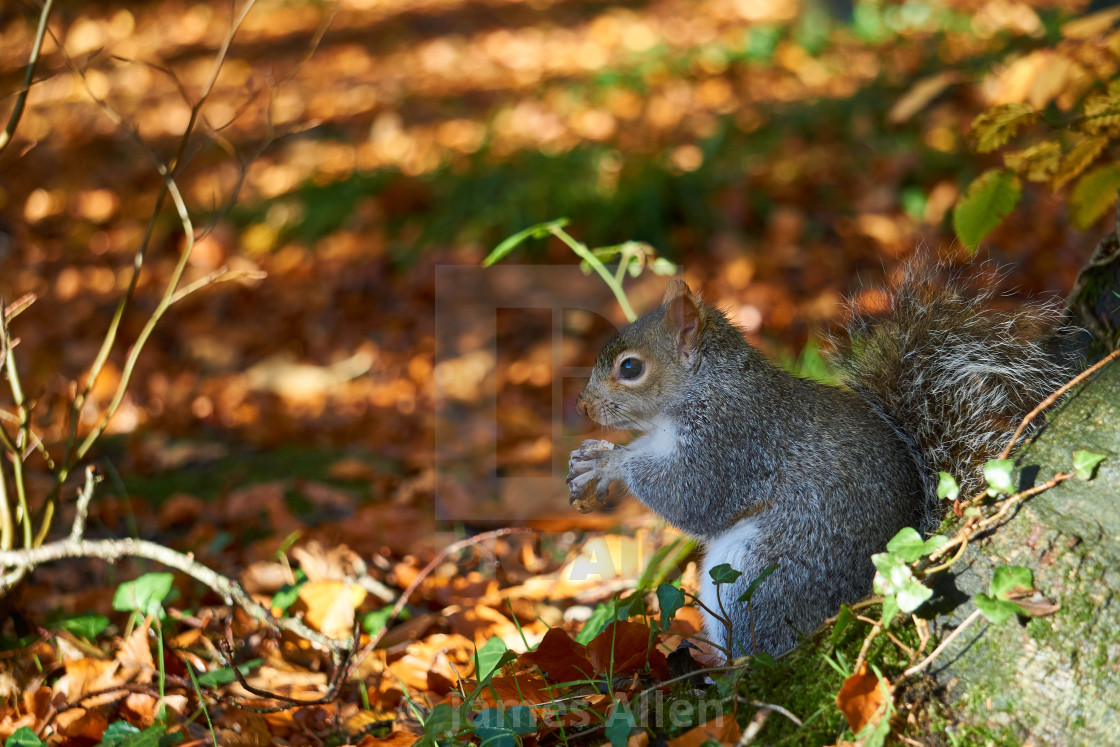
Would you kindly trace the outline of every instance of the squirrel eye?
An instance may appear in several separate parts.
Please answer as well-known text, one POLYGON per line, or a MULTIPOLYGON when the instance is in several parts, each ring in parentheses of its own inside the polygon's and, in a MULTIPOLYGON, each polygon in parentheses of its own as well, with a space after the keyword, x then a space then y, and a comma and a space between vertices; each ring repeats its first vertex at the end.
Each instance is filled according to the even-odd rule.
POLYGON ((622 379, 634 379, 640 377, 644 369, 643 363, 639 358, 633 357, 627 357, 619 363, 619 377, 622 379))

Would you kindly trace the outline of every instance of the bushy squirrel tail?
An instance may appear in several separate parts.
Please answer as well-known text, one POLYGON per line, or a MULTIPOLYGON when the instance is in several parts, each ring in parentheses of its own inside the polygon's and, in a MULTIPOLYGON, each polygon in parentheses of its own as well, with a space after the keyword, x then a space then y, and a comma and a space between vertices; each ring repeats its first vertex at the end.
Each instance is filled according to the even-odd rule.
POLYGON ((1063 311, 1060 303, 1028 302, 1008 311, 990 308, 997 273, 965 274, 921 257, 908 264, 902 281, 888 290, 887 310, 872 314, 853 310, 842 334, 833 336, 834 356, 844 383, 883 414, 910 445, 926 482, 926 501, 920 523, 924 532, 935 530, 945 512, 936 496, 938 472, 948 472, 958 480, 962 496, 972 496, 984 483, 981 468, 985 462, 998 456, 1025 415, 1074 374, 1078 363, 1061 340, 1068 332, 1062 327, 1063 311))

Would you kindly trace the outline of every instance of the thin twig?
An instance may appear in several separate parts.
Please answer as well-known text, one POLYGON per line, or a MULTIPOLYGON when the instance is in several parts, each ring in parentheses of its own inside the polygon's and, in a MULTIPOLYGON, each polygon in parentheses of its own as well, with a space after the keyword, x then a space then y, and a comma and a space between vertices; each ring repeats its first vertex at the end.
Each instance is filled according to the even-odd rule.
POLYGON ((1072 379, 1050 395, 1024 417, 1015 432, 1002 451, 999 458, 1006 459, 1023 432, 1033 420, 1037 416, 1052 405, 1064 394, 1086 378, 1102 368, 1112 361, 1120 357, 1120 349, 1114 351, 1072 379))
POLYGON ((981 615, 980 609, 976 609, 963 621, 924 659, 919 663, 909 668, 903 672, 903 676, 909 676, 919 672, 935 660, 960 633, 981 615))
POLYGON ((781 706, 770 703, 765 703, 758 701, 751 701, 751 705, 761 708, 765 708, 778 713, 792 722, 799 727, 803 726, 803 721, 797 717, 792 712, 781 706))
MULTIPOLYGON (((185 573, 215 592, 228 604, 236 604, 252 617, 274 631, 286 630, 323 648, 341 661, 342 655, 351 645, 348 639, 336 640, 310 628, 297 619, 274 617, 269 610, 259 604, 238 584, 188 556, 153 542, 130 538, 109 540, 62 540, 30 548, 0 551, 0 567, 18 568, 24 572, 42 564, 68 558, 97 558, 112 562, 126 557, 145 558, 185 573)), ((6 583, 0 583, 0 595, 7 591, 6 583)))
POLYGON ((767 706, 762 706, 754 715, 739 739, 737 743, 737 747, 747 747, 752 744, 768 719, 771 712, 771 708, 767 706))
POLYGON ((69 539, 72 543, 80 541, 84 535, 85 525, 89 507, 94 491, 95 484, 101 480, 95 469, 92 465, 86 468, 86 474, 83 486, 79 493, 75 509, 75 515, 69 539))
POLYGON ((0 153, 11 143, 22 116, 33 79, 36 66, 40 58, 42 43, 47 29, 48 21, 53 5, 53 0, 46 0, 40 13, 39 20, 31 51, 25 71, 23 82, 7 124, 4 130, 0 135, 0 153))

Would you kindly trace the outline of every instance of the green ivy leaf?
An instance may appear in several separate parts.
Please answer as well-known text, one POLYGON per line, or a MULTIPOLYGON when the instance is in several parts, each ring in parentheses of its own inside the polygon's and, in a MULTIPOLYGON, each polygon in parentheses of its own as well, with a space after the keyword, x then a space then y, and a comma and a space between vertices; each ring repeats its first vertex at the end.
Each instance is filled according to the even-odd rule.
POLYGON ((983 471, 988 484, 987 492, 989 496, 1009 495, 1015 492, 1013 478, 1014 460, 1006 459, 988 461, 984 466, 983 471))
POLYGON ((873 587, 876 592, 886 595, 896 593, 912 576, 912 571, 903 559, 892 553, 880 553, 872 555, 871 559, 877 570, 873 583, 873 587))
POLYGON ((668 629, 671 620, 673 616, 685 603, 685 597, 684 593, 681 589, 669 584, 660 584, 656 592, 661 612, 660 622, 663 630, 668 629))
POLYGON ((22 726, 10 735, 4 743, 4 747, 47 747, 45 742, 39 739, 33 730, 26 726, 22 726))
POLYGON ((1091 452, 1084 450, 1073 451, 1073 463, 1077 478, 1081 480, 1091 480, 1095 469, 1107 456, 1091 452))
POLYGON ((442 703, 435 706, 428 715, 423 724, 424 736, 433 740, 441 738, 456 729, 457 714, 449 703, 442 703))
POLYGON ((932 596, 933 591, 915 578, 910 578, 897 593, 897 603, 900 610, 909 613, 914 611, 932 596))
POLYGON ((988 170, 972 182, 954 208, 953 213, 953 223, 954 229, 961 241, 970 251, 975 252, 980 243, 1017 205, 1021 197, 1021 186, 1019 178, 1010 172, 1001 170, 988 170))
POLYGON ((881 613, 882 626, 884 629, 888 628, 891 622, 899 611, 899 606, 897 598, 894 594, 888 594, 884 596, 881 613))
POLYGON ((156 616, 162 613, 162 603, 170 594, 174 578, 172 573, 147 573, 132 581, 122 584, 115 592, 112 604, 114 610, 126 612, 134 611, 146 616, 156 616))
POLYGON ((995 569, 989 585, 989 593, 994 597, 1001 600, 1007 600, 1008 593, 1017 588, 1028 590, 1033 588, 1033 573, 1030 569, 1020 566, 1004 565, 995 569))
POLYGON ((956 480, 951 474, 944 472, 939 472, 939 481, 937 489, 937 497, 951 501, 956 500, 959 494, 959 486, 956 480))
MULTIPOLYGON (((232 667, 224 667, 219 669, 203 673, 196 678, 199 685, 209 687, 216 687, 234 682, 236 678, 232 667)), ((263 664, 264 659, 257 658, 245 662, 237 666, 238 671, 245 677, 255 668, 263 664)))
POLYGON ((761 571, 750 583, 747 588, 740 596, 737 601, 741 603, 744 602, 749 602, 760 585, 775 571, 779 569, 780 565, 775 563, 768 566, 761 571))
POLYGON ((103 734, 98 747, 118 747, 129 737, 140 734, 141 730, 137 727, 125 721, 116 721, 108 725, 103 734))
POLYGON ((886 549, 908 563, 916 560, 922 556, 925 544, 917 530, 911 527, 904 527, 886 544, 886 549))
POLYGON ((1011 602, 997 599, 984 594, 979 594, 974 597, 974 602, 984 617, 994 624, 1000 624, 1012 616, 1023 613, 1022 608, 1011 602))
POLYGON ((728 584, 733 583, 742 576, 741 572, 732 568, 729 563, 723 563, 712 568, 708 571, 710 576, 716 584, 728 584))

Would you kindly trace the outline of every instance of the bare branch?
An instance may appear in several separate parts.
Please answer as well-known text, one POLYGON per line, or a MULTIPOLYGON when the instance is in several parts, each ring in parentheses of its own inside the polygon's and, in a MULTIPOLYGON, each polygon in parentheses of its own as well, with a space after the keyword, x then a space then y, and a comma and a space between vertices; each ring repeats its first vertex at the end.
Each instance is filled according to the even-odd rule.
POLYGON ((7 148, 11 142, 23 113, 27 99, 34 76, 35 68, 39 60, 42 45, 54 0, 46 0, 40 13, 38 25, 31 52, 26 68, 22 86, 4 131, 0 133, 0 152, 7 148))

